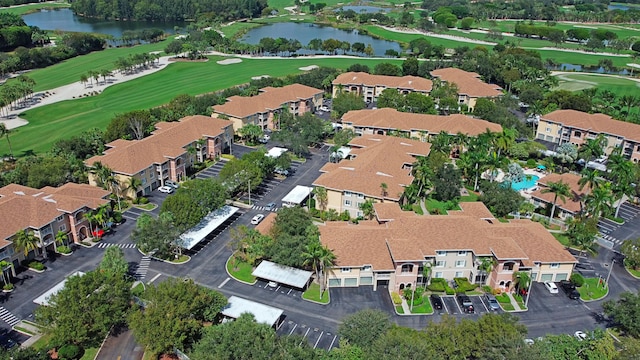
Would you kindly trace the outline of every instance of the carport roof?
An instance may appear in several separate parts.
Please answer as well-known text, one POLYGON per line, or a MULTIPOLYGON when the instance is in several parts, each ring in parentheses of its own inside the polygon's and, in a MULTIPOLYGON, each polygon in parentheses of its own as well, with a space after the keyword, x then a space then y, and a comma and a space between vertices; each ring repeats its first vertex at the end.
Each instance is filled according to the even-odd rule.
POLYGON ((274 263, 266 260, 260 263, 252 273, 253 276, 271 281, 273 281, 301 289, 307 284, 312 274, 312 272, 274 263))
POLYGON ((32 301, 39 305, 45 306, 49 306, 49 301, 51 297, 61 291, 64 287, 67 281, 70 277, 77 276, 82 276, 86 273, 78 271, 72 274, 57 284, 41 295, 37 298, 32 301))
POLYGON ((313 189, 310 187, 298 185, 282 199, 282 203, 289 203, 300 204, 304 199, 310 195, 313 189))
POLYGON ((234 296, 231 296, 228 300, 228 304, 222 309, 221 313, 225 316, 236 319, 240 317, 244 313, 248 313, 253 315, 257 323, 263 323, 272 326, 276 323, 283 313, 283 310, 256 302, 234 296))
POLYGON ((180 236, 180 246, 185 249, 190 250, 201 241, 210 233, 239 210, 239 208, 226 205, 210 213, 202 219, 200 223, 180 236))

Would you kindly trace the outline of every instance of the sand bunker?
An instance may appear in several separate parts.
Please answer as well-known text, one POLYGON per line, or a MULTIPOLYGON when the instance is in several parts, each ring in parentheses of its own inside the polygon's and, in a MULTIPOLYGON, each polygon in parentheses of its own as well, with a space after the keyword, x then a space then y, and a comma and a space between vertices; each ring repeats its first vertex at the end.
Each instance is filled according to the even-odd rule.
POLYGON ((218 64, 223 65, 234 64, 243 62, 242 61, 242 59, 236 58, 229 58, 231 59, 220 60, 222 61, 217 61, 218 64))
POLYGON ((270 78, 270 76, 268 75, 261 75, 259 76, 255 76, 250 79, 253 80, 260 80, 264 78, 270 78))
POLYGON ((309 65, 311 66, 301 67, 300 66, 299 70, 306 71, 308 71, 319 68, 317 65, 309 65))

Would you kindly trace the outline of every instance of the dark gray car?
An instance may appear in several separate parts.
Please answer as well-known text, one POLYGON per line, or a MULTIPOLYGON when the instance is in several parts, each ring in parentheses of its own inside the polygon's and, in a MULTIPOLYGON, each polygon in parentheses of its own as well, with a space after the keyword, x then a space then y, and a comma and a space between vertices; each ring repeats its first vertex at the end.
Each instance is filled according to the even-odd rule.
POLYGON ((489 309, 490 310, 494 311, 498 311, 500 308, 500 306, 497 300, 494 295, 488 294, 486 294, 485 297, 486 302, 489 309))

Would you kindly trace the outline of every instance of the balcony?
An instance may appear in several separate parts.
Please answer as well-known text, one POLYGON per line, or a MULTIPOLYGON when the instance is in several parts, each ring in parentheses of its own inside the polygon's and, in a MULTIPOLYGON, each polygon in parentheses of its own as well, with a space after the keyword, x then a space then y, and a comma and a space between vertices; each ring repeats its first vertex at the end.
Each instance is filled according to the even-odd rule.
POLYGON ((384 280, 392 278, 390 273, 377 273, 376 275, 376 279, 380 280, 384 280))

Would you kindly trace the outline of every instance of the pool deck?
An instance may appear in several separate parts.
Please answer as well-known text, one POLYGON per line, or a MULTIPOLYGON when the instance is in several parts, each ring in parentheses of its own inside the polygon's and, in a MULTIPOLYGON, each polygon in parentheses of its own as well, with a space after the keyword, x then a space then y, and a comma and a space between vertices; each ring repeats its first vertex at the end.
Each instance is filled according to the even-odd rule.
MULTIPOLYGON (((524 169, 524 174, 527 175, 535 175, 539 177, 539 179, 538 180, 546 176, 546 171, 542 171, 537 169, 524 169)), ((536 182, 536 185, 528 189, 523 189, 518 192, 523 196, 528 199, 531 197, 530 194, 535 191, 539 189, 539 187, 536 182)))

